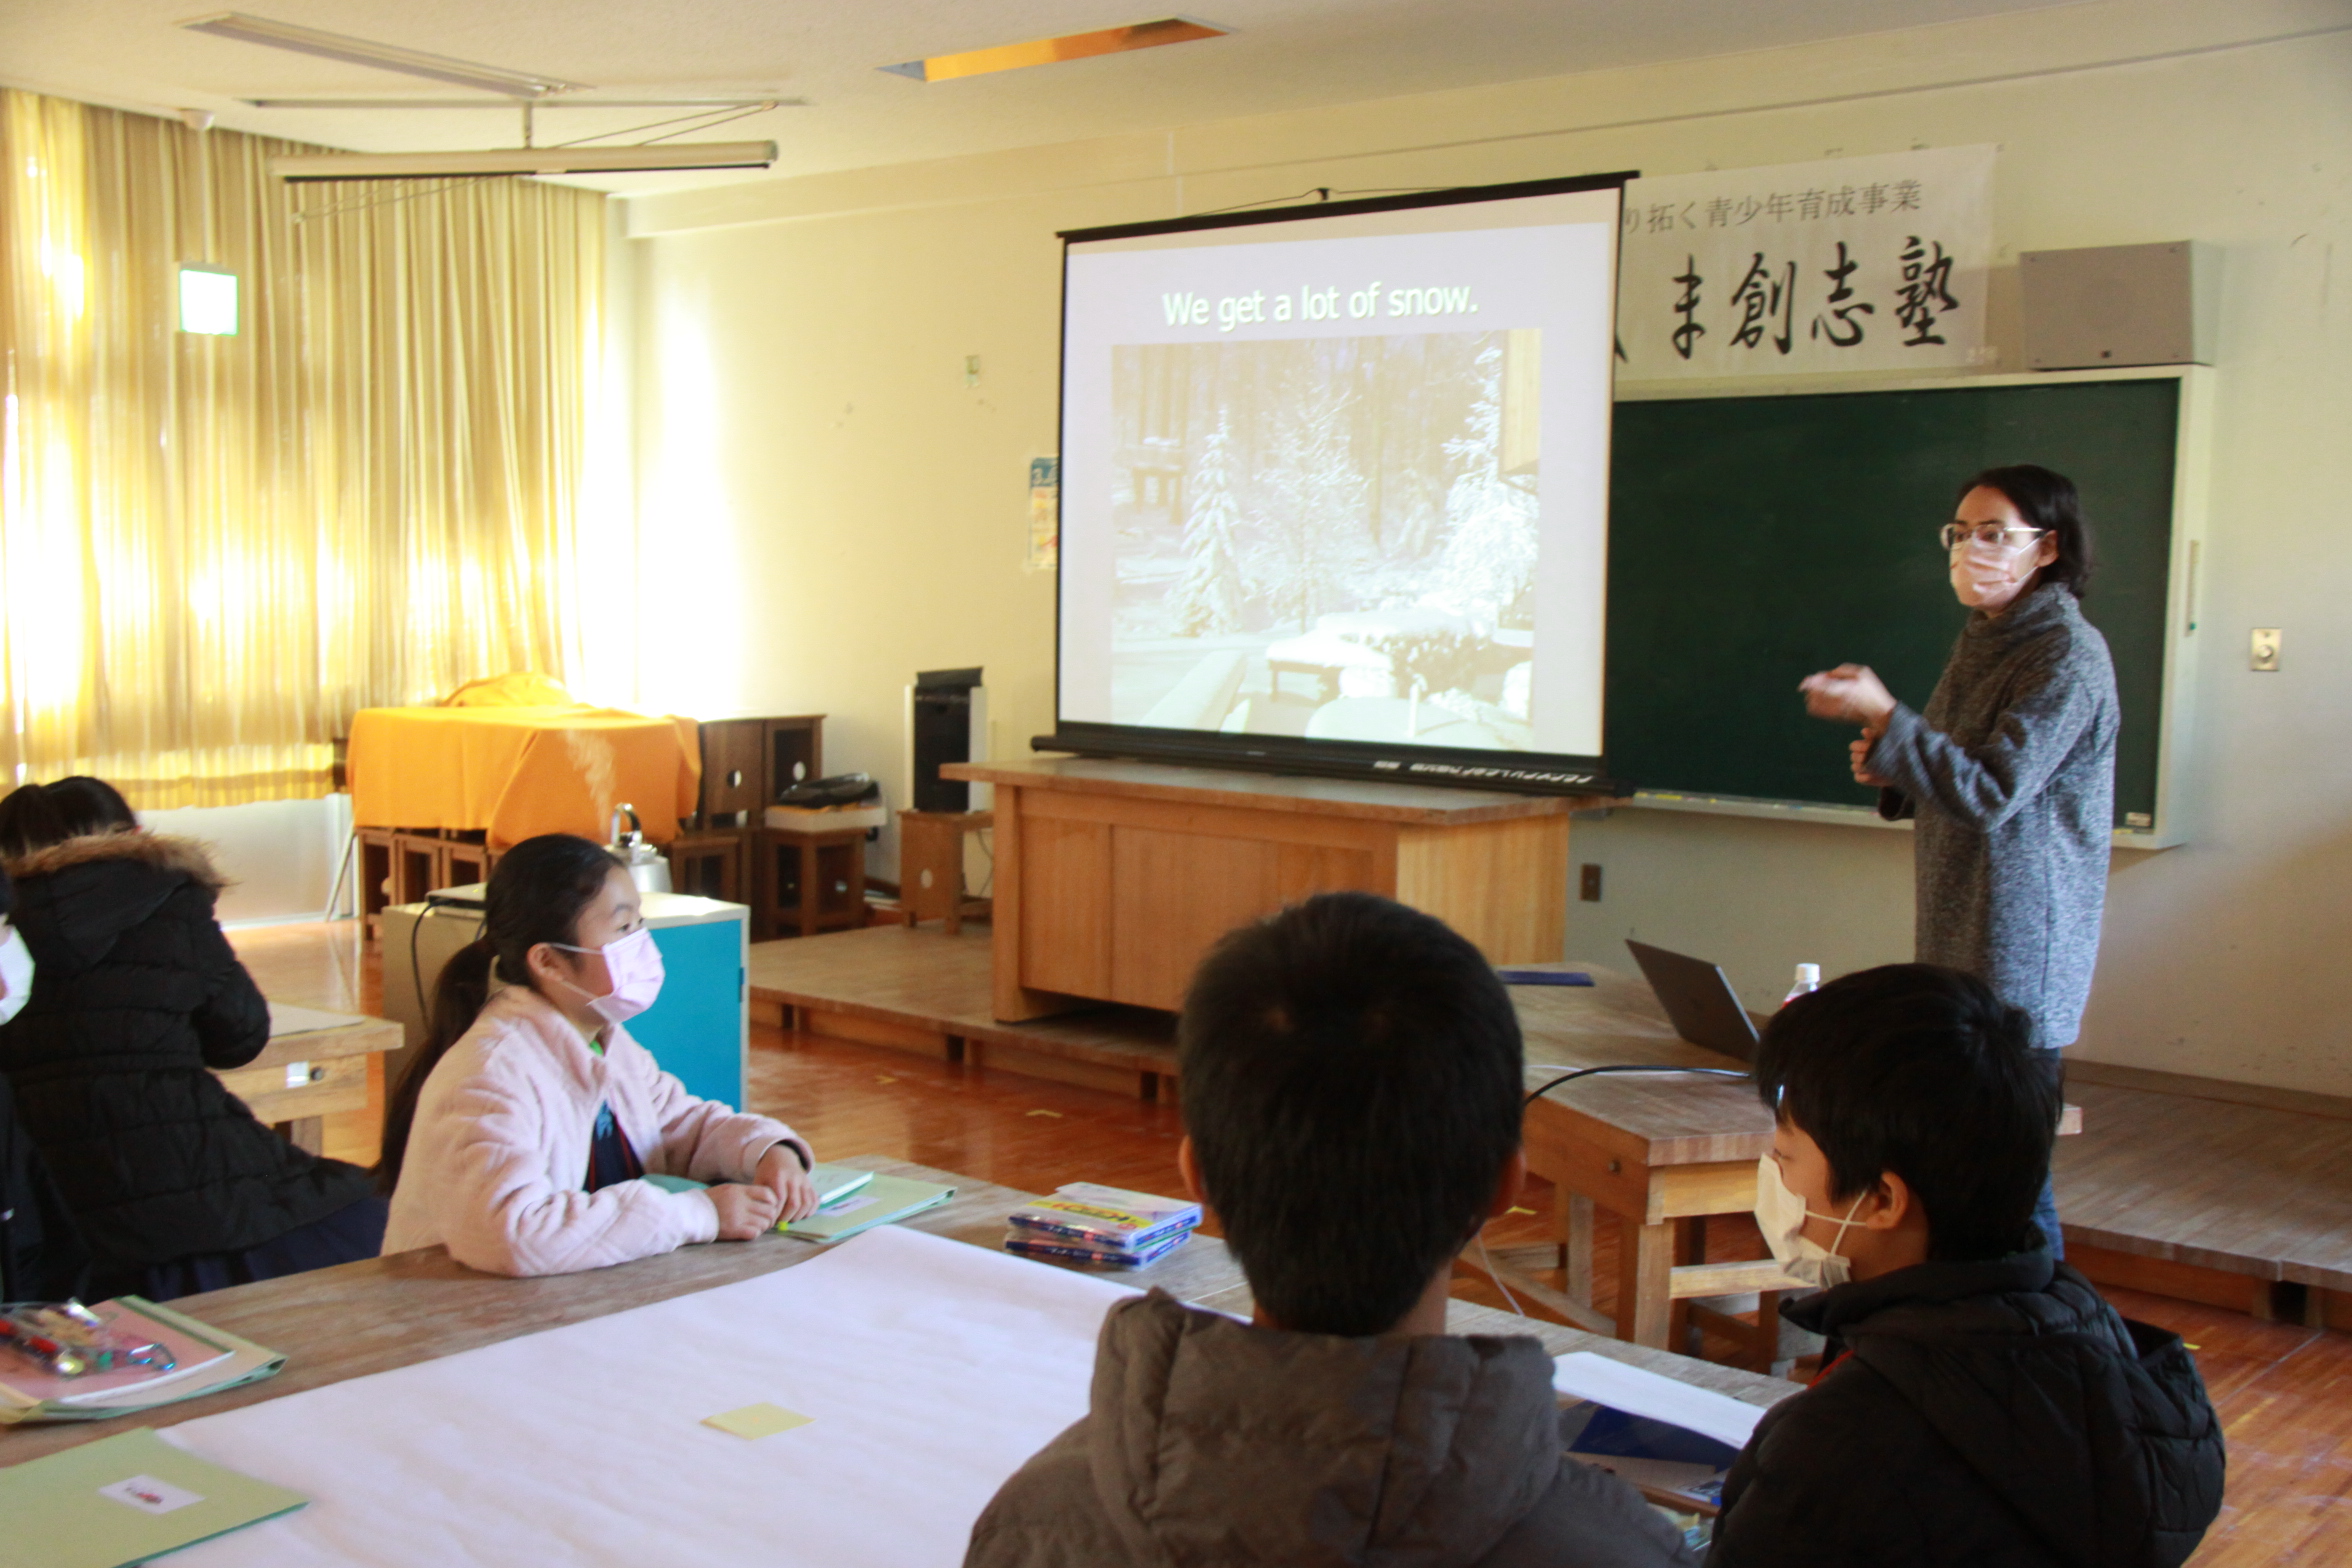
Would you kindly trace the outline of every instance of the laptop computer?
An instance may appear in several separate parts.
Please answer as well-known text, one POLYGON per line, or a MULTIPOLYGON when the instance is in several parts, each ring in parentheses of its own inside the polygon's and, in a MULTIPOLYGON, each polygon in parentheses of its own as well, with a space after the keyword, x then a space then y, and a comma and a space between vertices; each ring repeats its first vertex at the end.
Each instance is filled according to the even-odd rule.
POLYGON ((1687 1042, 1745 1061, 1753 1060, 1759 1041, 1758 1029, 1718 965, 1628 939, 1627 945, 1679 1036, 1687 1042))

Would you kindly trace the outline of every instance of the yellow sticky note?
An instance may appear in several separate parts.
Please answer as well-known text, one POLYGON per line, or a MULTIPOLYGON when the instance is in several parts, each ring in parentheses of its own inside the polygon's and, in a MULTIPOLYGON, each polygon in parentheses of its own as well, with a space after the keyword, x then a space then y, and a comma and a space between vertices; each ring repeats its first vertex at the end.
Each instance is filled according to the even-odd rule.
POLYGON ((814 1418, 763 1402, 707 1417, 702 1423, 745 1439, 758 1439, 809 1424, 814 1418))

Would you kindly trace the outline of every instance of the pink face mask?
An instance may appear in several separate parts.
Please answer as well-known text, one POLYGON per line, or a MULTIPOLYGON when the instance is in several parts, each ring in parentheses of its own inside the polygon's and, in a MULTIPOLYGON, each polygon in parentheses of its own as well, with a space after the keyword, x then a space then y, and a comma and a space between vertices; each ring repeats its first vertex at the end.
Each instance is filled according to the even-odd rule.
POLYGON ((561 980, 556 981, 585 999, 590 1010, 610 1024, 620 1024, 645 1012, 656 1001, 664 979, 664 967, 650 928, 641 928, 599 949, 550 944, 569 952, 602 955, 612 989, 605 995, 595 995, 561 980))
POLYGON ((2019 547, 1968 545, 1950 552, 1949 579, 1960 602, 1966 607, 1998 613, 2014 601, 2041 566, 2037 540, 2029 540, 2019 547))

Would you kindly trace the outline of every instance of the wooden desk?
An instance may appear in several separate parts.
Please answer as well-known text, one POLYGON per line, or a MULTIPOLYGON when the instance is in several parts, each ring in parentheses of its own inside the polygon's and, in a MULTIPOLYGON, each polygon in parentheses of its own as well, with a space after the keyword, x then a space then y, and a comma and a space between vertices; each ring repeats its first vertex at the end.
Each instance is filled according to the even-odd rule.
MULTIPOLYGON (((263 1382, 112 1421, 0 1427, 0 1468, 139 1426, 161 1427, 731 1283, 809 1261, 824 1248, 772 1232, 755 1242, 691 1246, 659 1257, 577 1274, 518 1280, 472 1271, 434 1247, 184 1298, 174 1308, 287 1355, 286 1370, 263 1382)), ((1797 1391, 1792 1384, 1456 1302, 1449 1307, 1450 1332, 1531 1334, 1554 1355, 1587 1349, 1765 1407, 1797 1391)), ((905 1222, 910 1227, 993 1249, 1001 1244, 1007 1215, 1034 1195, 910 1163, 860 1156, 839 1163, 958 1187, 951 1203, 905 1222)), ((1185 1246, 1143 1270, 1107 1277, 1165 1290, 1193 1304, 1246 1316, 1252 1305, 1246 1282, 1221 1240, 1196 1235, 1185 1246)))
MULTIPOLYGON (((1760 1366, 1779 1360, 1775 1286, 1786 1283, 1771 1261, 1705 1263, 1707 1217, 1749 1213, 1755 1199, 1756 1161, 1770 1151, 1773 1120, 1748 1080, 1698 1076, 1595 1076, 1563 1085, 1528 1106, 1523 1129, 1529 1169, 1556 1185, 1554 1222, 1568 1289, 1563 1295, 1503 1262, 1502 1282, 1572 1322, 1649 1346, 1675 1345, 1693 1312, 1708 1328, 1744 1343, 1747 1358, 1760 1366), (1592 1224, 1596 1204, 1617 1215, 1623 1227, 1617 1313, 1613 1323, 1591 1308, 1592 1224), (1702 1298, 1760 1292, 1757 1325, 1689 1304, 1702 1298)), ((1747 1064, 1680 1040, 1646 982, 1600 965, 1575 963, 1558 966, 1591 973, 1593 988, 1515 987, 1513 993, 1526 1042, 1526 1084, 1531 1091, 1571 1068, 1619 1064, 1746 1070, 1747 1064)), ((2061 1120, 2062 1135, 2080 1131, 2081 1112, 2070 1105, 2061 1120)))
POLYGON ((401 1050, 404 1035, 399 1023, 361 1016, 341 1027, 278 1032, 282 1017, 301 1024, 305 1010, 287 1010, 273 1004, 273 1034, 261 1054, 244 1067, 216 1072, 215 1076, 263 1122, 272 1125, 298 1147, 314 1155, 323 1152, 323 1116, 368 1107, 372 1056, 401 1050))
POLYGON ((1228 930, 1318 892, 1356 888, 1385 894, 1441 917, 1498 963, 1556 960, 1565 940, 1569 799, 1079 759, 945 765, 941 776, 995 784, 994 1016, 1007 1023, 1064 1011, 1099 1000, 1174 1010, 1202 953, 1228 930))
MULTIPOLYGON (((1738 1293, 1779 1278, 1767 1262, 1758 1279, 1675 1278, 1675 1266, 1703 1264, 1706 1216, 1749 1212, 1755 1199, 1755 1161, 1768 1151, 1774 1122, 1747 1081, 1696 1076, 1617 1076, 1584 1078, 1554 1089, 1528 1107, 1524 1127, 1529 1168, 1555 1185, 1555 1222, 1568 1285, 1564 1295, 1503 1266, 1504 1283, 1571 1321, 1643 1345, 1665 1348, 1677 1318, 1676 1297, 1738 1293), (1618 1215, 1623 1227, 1617 1315, 1613 1323, 1591 1307, 1592 1224, 1596 1205, 1618 1215)), ((1593 988, 1513 987, 1526 1043, 1526 1082, 1531 1090, 1573 1068, 1621 1064, 1745 1069, 1745 1063, 1679 1040, 1645 982, 1597 965, 1573 963, 1596 981, 1593 988)), ((1760 1315, 1767 1332, 1777 1333, 1769 1300, 1760 1315)), ((1759 1273, 1751 1264, 1717 1268, 1759 1273)))

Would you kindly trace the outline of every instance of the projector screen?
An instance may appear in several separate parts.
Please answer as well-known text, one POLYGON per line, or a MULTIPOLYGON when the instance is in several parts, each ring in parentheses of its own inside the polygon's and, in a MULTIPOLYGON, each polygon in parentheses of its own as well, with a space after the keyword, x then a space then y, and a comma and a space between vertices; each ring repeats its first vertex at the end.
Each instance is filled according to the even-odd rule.
POLYGON ((1619 176, 1066 234, 1057 748, 1534 789, 1600 787, 1607 494, 1619 176))

